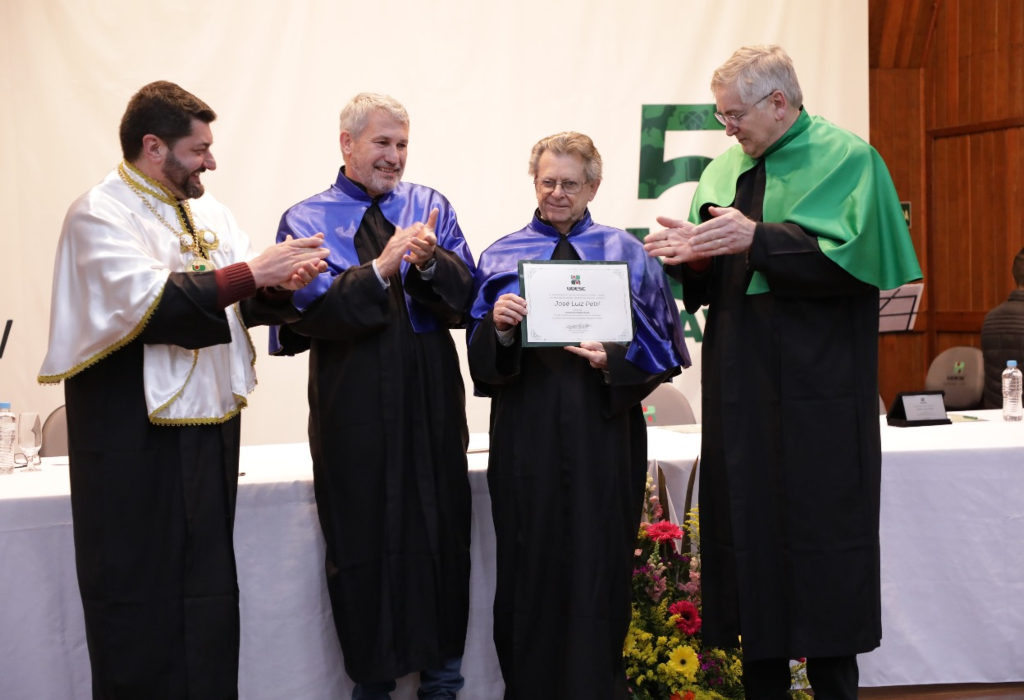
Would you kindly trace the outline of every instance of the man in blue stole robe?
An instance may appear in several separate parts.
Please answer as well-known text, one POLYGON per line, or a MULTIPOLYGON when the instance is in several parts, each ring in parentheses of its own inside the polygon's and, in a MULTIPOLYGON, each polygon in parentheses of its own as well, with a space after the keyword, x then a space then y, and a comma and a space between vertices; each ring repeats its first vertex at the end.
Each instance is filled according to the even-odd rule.
POLYGON ((601 182, 601 158, 589 137, 568 131, 542 140, 534 147, 531 162, 539 206, 530 225, 499 240, 484 252, 475 278, 468 360, 476 389, 492 399, 488 478, 497 543, 497 586, 494 607, 494 639, 509 700, 579 698, 594 700, 627 699, 622 651, 631 615, 631 570, 646 481, 646 427, 640 403, 655 388, 689 364, 675 303, 659 265, 647 257, 639 241, 624 231, 594 223, 587 208, 601 182), (636 333, 629 345, 590 342, 568 347, 523 347, 519 325, 527 311, 519 286, 518 260, 627 261, 636 333))
POLYGON ((456 351, 448 329, 462 323, 469 303, 475 266, 451 205, 441 194, 427 187, 401 182, 408 142, 409 118, 404 108, 388 96, 362 93, 341 111, 341 144, 345 165, 332 187, 290 208, 282 217, 278 239, 307 237, 322 232, 329 243, 328 271, 292 299, 303 318, 271 332, 271 353, 292 354, 309 349, 309 436, 318 513, 326 544, 326 574, 335 623, 356 700, 388 698, 398 676, 421 672, 420 698, 454 699, 463 682, 459 672, 468 620, 471 498, 465 453, 468 440, 464 390, 456 351))

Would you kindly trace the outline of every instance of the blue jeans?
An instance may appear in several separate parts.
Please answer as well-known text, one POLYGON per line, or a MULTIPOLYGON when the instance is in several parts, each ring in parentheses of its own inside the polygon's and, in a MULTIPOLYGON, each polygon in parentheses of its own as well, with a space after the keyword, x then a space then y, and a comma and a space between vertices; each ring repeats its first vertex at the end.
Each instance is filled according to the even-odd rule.
MULTIPOLYGON (((421 670, 420 675, 420 685, 417 695, 420 700, 456 700, 457 692, 464 686, 464 679, 460 672, 462 657, 457 657, 445 661, 440 668, 431 670, 421 670)), ((396 682, 393 680, 388 682, 356 684, 352 696, 352 700, 389 700, 390 694, 396 687, 396 682)))

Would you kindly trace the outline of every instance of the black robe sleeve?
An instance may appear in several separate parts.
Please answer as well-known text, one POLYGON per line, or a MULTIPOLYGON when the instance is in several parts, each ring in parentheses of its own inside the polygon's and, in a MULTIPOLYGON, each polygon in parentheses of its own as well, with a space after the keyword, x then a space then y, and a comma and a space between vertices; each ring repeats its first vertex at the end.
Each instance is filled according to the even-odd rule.
POLYGON ((428 280, 424 279, 416 267, 411 266, 405 278, 404 289, 415 300, 424 306, 443 323, 450 326, 457 326, 461 324, 469 304, 472 290, 472 274, 466 264, 454 254, 437 246, 434 253, 435 264, 433 276, 428 280))
POLYGON ((650 374, 625 358, 629 346, 615 343, 604 343, 608 364, 606 379, 608 387, 608 403, 606 415, 617 415, 644 400, 661 383, 680 373, 680 369, 675 367, 655 375, 650 374))
POLYGON ((283 338, 289 331, 311 338, 338 341, 357 341, 379 332, 393 320, 389 302, 389 290, 382 285, 370 262, 349 268, 338 274, 328 291, 301 314, 301 318, 280 329, 283 338))
MULTIPOLYGON (((198 273, 172 272, 168 277, 159 303, 139 338, 145 344, 164 344, 175 345, 188 349, 196 349, 232 342, 226 314, 232 311, 217 307, 217 285, 215 275, 211 272, 198 273)), ((286 323, 299 317, 289 298, 276 300, 258 295, 239 302, 243 324, 247 327, 262 325, 286 323)))
POLYGON ((225 310, 217 308, 217 286, 214 272, 198 273, 172 272, 169 276, 158 304, 139 338, 144 344, 164 344, 175 345, 188 349, 197 349, 231 342, 231 336, 225 310))
POLYGON ((688 313, 693 314, 700 308, 709 304, 713 301, 712 284, 713 272, 717 261, 712 260, 712 264, 702 271, 697 271, 685 263, 677 265, 664 265, 663 269, 669 276, 683 284, 683 296, 684 308, 688 313))
POLYGON ((280 297, 268 295, 258 291, 256 296, 245 299, 238 303, 244 325, 248 328, 263 325, 275 325, 289 323, 299 319, 300 315, 291 302, 291 294, 280 297))
POLYGON ((496 388, 517 378, 521 370, 522 347, 520 326, 516 326, 514 333, 514 341, 508 346, 503 345, 499 339, 494 325, 492 308, 477 326, 469 343, 468 356, 475 385, 483 393, 488 396, 493 396, 496 388))

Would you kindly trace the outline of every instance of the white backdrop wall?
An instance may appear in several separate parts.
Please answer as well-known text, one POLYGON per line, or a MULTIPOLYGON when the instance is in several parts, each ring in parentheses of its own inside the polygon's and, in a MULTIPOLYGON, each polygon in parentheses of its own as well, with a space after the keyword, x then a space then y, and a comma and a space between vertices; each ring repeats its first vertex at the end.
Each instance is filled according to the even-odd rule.
MULTIPOLYGON (((127 100, 141 85, 160 78, 177 82, 209 103, 220 115, 213 126, 218 169, 203 178, 209 191, 230 207, 259 250, 272 242, 282 210, 331 184, 341 163, 337 140, 337 113, 348 98, 362 90, 386 92, 403 101, 411 114, 411 146, 405 179, 436 187, 454 203, 472 250, 477 254, 500 236, 525 226, 536 204, 526 165, 530 147, 541 137, 570 128, 591 135, 604 157, 605 180, 591 209, 596 221, 623 228, 656 228, 655 216, 685 214, 695 185, 682 183, 650 201, 637 197, 642 105, 710 104, 710 73, 742 44, 777 43, 786 47, 797 66, 808 110, 868 138, 867 0, 519 0, 509 3, 433 0, 380 2, 232 0, 157 3, 128 0, 3 0, 0 4, 0 86, 4 95, 0 128, 0 208, 5 214, 0 250, 4 276, 0 293, 0 333, 12 321, 0 363, 0 399, 45 414, 63 402, 63 388, 41 387, 34 381, 46 350, 53 258, 64 212, 77 196, 101 180, 121 158, 116 130, 127 100)), ((266 357, 266 330, 256 329, 258 386, 243 416, 244 445, 305 440, 307 359, 266 357)), ((722 131, 670 131, 665 138, 665 160, 692 155, 715 156, 731 144, 722 131)), ((699 346, 690 340, 695 366, 675 380, 699 410, 699 346)), ((470 430, 486 431, 489 407, 486 399, 469 399, 470 430)))

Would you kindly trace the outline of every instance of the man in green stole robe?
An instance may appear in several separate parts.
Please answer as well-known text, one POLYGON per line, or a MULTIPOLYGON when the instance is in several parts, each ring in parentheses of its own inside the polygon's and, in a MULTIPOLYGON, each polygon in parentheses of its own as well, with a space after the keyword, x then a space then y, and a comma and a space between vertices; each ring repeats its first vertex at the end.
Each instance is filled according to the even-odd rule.
POLYGON ((746 698, 787 698, 790 659, 807 657, 809 679, 817 698, 857 698, 857 656, 880 645, 881 619, 878 534, 881 456, 878 414, 877 357, 879 291, 922 277, 889 173, 877 152, 858 137, 806 112, 792 61, 779 46, 743 47, 715 72, 711 85, 717 108, 716 117, 739 143, 708 165, 697 188, 688 221, 660 218, 666 229, 646 238, 647 252, 664 258, 666 272, 682 282, 687 312, 709 306, 703 348, 703 438, 699 488, 703 589, 703 636, 707 645, 743 648, 746 698))

